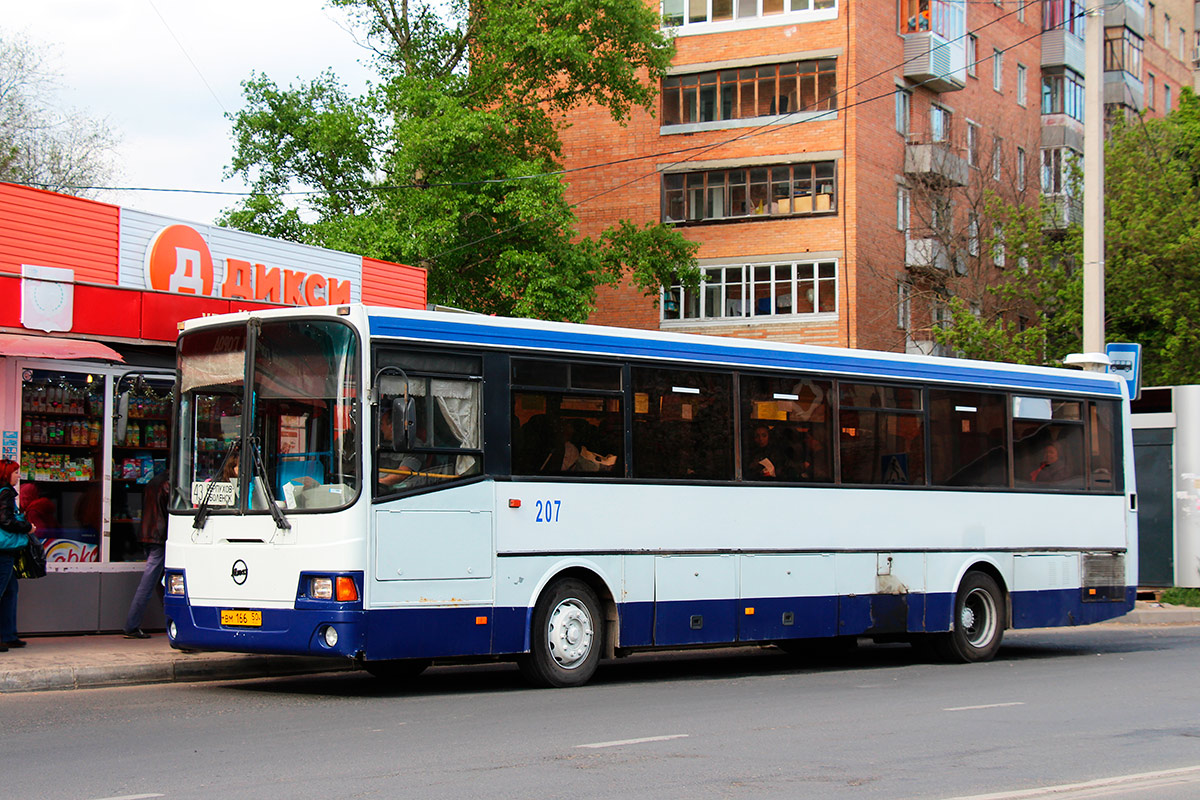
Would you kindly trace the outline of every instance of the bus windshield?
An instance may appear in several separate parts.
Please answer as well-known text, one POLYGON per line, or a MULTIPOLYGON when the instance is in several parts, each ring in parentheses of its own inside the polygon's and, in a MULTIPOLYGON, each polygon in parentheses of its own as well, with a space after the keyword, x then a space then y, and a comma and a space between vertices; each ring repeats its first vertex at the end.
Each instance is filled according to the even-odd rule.
POLYGON ((179 426, 180 441, 172 505, 175 510, 194 510, 202 504, 215 513, 266 513, 270 499, 289 511, 343 507, 356 499, 360 487, 358 447, 359 338, 349 326, 334 320, 294 320, 262 322, 251 340, 244 325, 205 329, 182 336, 179 352, 181 379, 179 426), (251 390, 249 424, 243 412, 248 365, 251 390))

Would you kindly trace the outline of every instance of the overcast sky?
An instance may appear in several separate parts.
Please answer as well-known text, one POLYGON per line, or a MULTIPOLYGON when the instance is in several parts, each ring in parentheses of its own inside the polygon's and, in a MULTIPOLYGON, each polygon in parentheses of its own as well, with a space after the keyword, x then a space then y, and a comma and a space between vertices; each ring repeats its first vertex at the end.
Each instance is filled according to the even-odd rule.
MULTIPOLYGON (((117 158, 120 186, 237 191, 246 189, 238 180, 222 181, 222 175, 232 156, 230 124, 224 115, 242 108, 240 84, 253 70, 266 74, 281 86, 310 79, 329 67, 356 93, 369 77, 368 54, 345 28, 344 14, 324 8, 324 0, 5 0, 0 0, 0 31, 46 49, 47 63, 57 74, 62 104, 106 121, 121 140, 117 158)), ((184 193, 122 192, 101 195, 95 199, 195 222, 210 222, 237 197, 184 193)))

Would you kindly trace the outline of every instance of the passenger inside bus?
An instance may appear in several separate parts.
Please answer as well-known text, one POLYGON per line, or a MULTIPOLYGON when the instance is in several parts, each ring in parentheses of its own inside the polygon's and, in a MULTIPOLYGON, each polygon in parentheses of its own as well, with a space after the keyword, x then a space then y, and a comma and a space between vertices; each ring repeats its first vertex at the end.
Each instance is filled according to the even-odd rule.
POLYGON ((775 442, 776 435, 769 425, 760 422, 752 427, 750 444, 747 448, 743 474, 746 480, 789 480, 793 478, 792 464, 781 442, 775 442))

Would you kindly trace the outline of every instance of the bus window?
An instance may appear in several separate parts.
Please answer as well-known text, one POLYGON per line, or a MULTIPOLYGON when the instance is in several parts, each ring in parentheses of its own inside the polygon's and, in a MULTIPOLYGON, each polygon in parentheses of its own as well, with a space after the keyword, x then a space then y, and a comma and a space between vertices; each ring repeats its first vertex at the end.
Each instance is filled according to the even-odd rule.
POLYGON ((636 478, 683 478, 703 480, 732 480, 734 476, 732 397, 732 374, 646 368, 634 368, 633 373, 633 471, 636 478))
POLYGON ((1048 404, 1044 398, 1013 397, 1012 441, 1016 485, 1033 488, 1060 489, 1081 489, 1085 487, 1083 418, 1081 401, 1053 399, 1048 404))
POLYGON ((742 478, 751 481, 762 480, 832 482, 832 382, 797 378, 784 378, 743 375, 741 379, 742 459, 742 478))
POLYGON ((613 365, 527 359, 512 359, 512 380, 512 470, 514 475, 571 475, 581 477, 624 477, 624 425, 621 368, 613 365))
POLYGON ((945 389, 930 389, 931 483, 938 486, 1008 487, 1008 454, 1005 430, 1005 395, 945 389))
POLYGON ((1091 401, 1089 405, 1089 439, 1091 455, 1089 488, 1096 492, 1111 493, 1119 493, 1123 491, 1123 476, 1118 455, 1121 450, 1121 443, 1118 437, 1119 403, 1112 401, 1091 401))
POLYGON ((924 416, 920 389, 909 387, 840 383, 841 409, 839 417, 842 483, 861 484, 925 485, 925 469, 924 416))
POLYGON ((480 474, 482 467, 481 417, 481 385, 478 380, 446 378, 409 374, 407 382, 399 376, 386 376, 380 380, 379 442, 376 452, 376 495, 384 495, 399 491, 441 484, 480 474), (393 431, 390 411, 394 400, 404 395, 406 383, 408 397, 413 400, 415 422, 414 440, 411 448, 406 447, 402 437, 393 431))

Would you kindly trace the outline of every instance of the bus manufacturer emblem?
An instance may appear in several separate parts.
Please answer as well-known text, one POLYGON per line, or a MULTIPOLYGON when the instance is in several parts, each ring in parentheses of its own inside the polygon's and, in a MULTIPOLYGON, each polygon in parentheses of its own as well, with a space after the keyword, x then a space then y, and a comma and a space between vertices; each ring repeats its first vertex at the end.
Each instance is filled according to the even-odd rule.
POLYGON ((231 578, 237 585, 241 585, 246 582, 248 575, 248 568, 246 564, 243 560, 239 559, 233 563, 231 573, 231 578))

